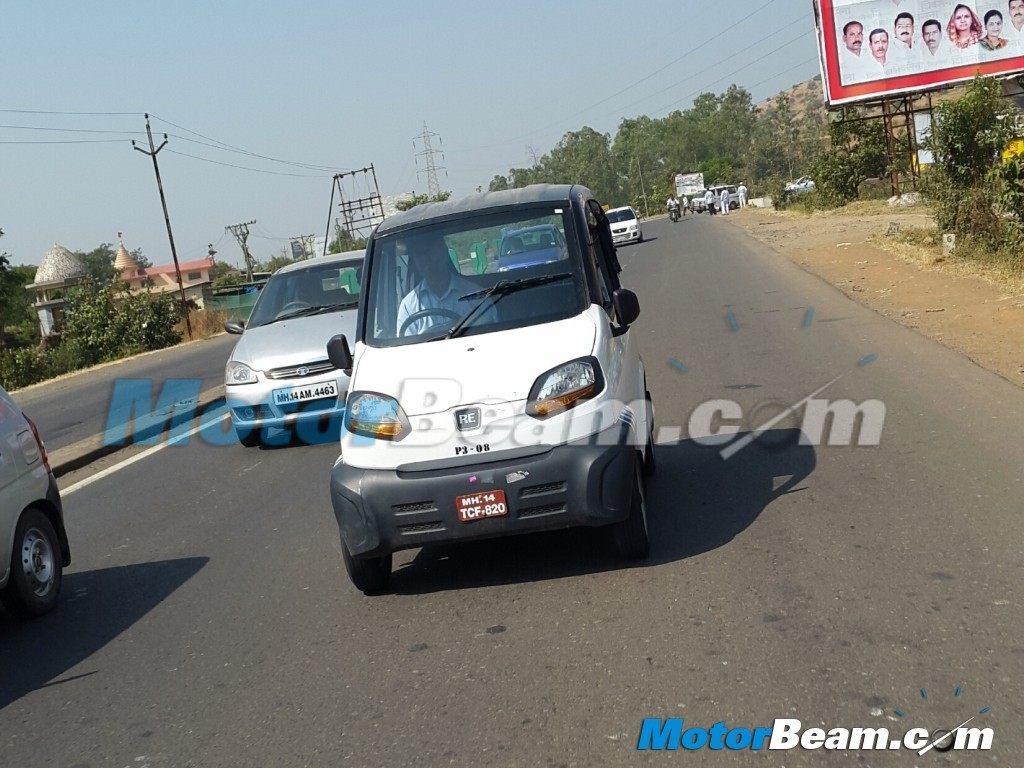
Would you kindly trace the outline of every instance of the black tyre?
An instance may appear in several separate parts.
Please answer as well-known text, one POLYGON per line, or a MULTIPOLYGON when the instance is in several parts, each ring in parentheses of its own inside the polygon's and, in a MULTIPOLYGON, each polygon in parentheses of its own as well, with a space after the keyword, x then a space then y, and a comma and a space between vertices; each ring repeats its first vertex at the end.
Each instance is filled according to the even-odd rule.
POLYGON ((649 543, 646 512, 645 487, 639 456, 635 468, 631 503, 629 517, 625 520, 611 526, 612 539, 619 553, 623 558, 631 560, 638 560, 646 558, 649 554, 649 543))
POLYGON ((641 233, 638 238, 638 243, 643 243, 644 239, 642 233, 641 233))
POLYGON ((261 430, 258 428, 252 429, 236 428, 236 435, 241 445, 248 448, 256 447, 261 444, 261 430))
POLYGON ((392 555, 369 558, 355 558, 350 555, 346 546, 342 542, 342 554, 347 573, 354 586, 366 595, 376 595, 384 593, 389 585, 392 567, 392 555))
POLYGON ((0 593, 0 600, 11 613, 20 618, 30 618, 40 616, 53 609, 58 600, 62 579, 62 558, 59 540, 48 518, 39 509, 29 508, 23 512, 16 527, 12 550, 8 583, 0 593))
POLYGON ((656 472, 656 462, 653 435, 654 437, 655 427, 653 417, 653 410, 652 399, 649 391, 645 392, 647 409, 647 420, 650 430, 648 436, 643 465, 645 477, 652 477, 656 472))

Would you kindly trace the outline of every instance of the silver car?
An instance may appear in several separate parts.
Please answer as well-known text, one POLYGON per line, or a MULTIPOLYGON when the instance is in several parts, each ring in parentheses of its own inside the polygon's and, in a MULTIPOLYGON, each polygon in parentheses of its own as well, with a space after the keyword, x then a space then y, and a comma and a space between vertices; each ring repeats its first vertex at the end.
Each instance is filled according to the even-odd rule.
POLYGON ((310 443, 322 427, 339 430, 348 388, 348 376, 329 363, 326 343, 336 334, 354 337, 364 251, 352 251, 305 260, 283 267, 272 275, 254 306, 248 322, 226 322, 225 330, 241 335, 228 360, 225 371, 226 400, 238 440, 247 448, 276 440, 272 429, 293 429, 299 439, 310 443))
POLYGON ((0 600, 9 611, 20 618, 29 618, 44 614, 56 605, 62 581, 62 569, 70 563, 69 547, 64 524, 61 498, 38 430, 0 386, 0 559, 0 600))

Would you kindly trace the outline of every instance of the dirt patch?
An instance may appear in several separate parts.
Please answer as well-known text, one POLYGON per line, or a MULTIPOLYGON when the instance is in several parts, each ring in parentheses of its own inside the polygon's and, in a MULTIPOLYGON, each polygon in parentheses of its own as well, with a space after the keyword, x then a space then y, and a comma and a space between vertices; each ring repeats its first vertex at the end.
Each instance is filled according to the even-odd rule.
POLYGON ((725 219, 843 291, 849 297, 968 356, 978 364, 1024 387, 1024 280, 993 269, 943 257, 941 247, 906 241, 923 239, 919 234, 935 228, 931 214, 887 207, 885 203, 868 202, 834 212, 803 214, 748 207, 725 219))

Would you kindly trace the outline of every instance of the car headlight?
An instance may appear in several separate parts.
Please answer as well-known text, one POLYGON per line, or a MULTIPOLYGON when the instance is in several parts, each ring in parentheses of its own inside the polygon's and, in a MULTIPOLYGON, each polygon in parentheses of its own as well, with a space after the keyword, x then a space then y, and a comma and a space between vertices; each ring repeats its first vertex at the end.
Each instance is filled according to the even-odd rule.
POLYGON ((257 383, 258 379, 255 371, 245 364, 237 361, 229 361, 226 366, 225 373, 225 385, 232 385, 257 383))
POLYGON ((347 430, 355 434, 378 439, 395 441, 399 440, 411 431, 411 426, 398 401, 392 397, 374 392, 358 391, 350 394, 347 401, 344 424, 347 430))
POLYGON ((595 357, 585 357, 565 363, 541 375, 535 382, 529 394, 526 412, 533 417, 544 419, 594 397, 603 389, 604 384, 599 364, 595 357))
POLYGON ((634 224, 635 225, 630 225, 628 228, 629 231, 636 231, 638 227, 634 224))

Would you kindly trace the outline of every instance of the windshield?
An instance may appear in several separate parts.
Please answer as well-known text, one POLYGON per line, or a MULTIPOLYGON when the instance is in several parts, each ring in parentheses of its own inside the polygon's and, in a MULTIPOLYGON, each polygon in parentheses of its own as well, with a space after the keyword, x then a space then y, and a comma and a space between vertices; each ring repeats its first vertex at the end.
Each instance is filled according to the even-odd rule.
POLYGON ((250 328, 293 317, 356 307, 359 299, 362 259, 350 259, 343 261, 322 262, 308 267, 275 273, 269 280, 252 311, 248 324, 250 328))
POLYGON ((610 224, 619 223, 624 221, 635 220, 637 217, 635 213, 632 209, 627 208, 627 209, 608 211, 606 214, 610 224))
POLYGON ((585 286, 567 206, 548 206, 521 208, 500 213, 479 215, 381 236, 374 240, 365 311, 364 341, 371 346, 393 346, 445 338, 452 329, 467 336, 564 319, 579 313, 587 306, 585 286))

